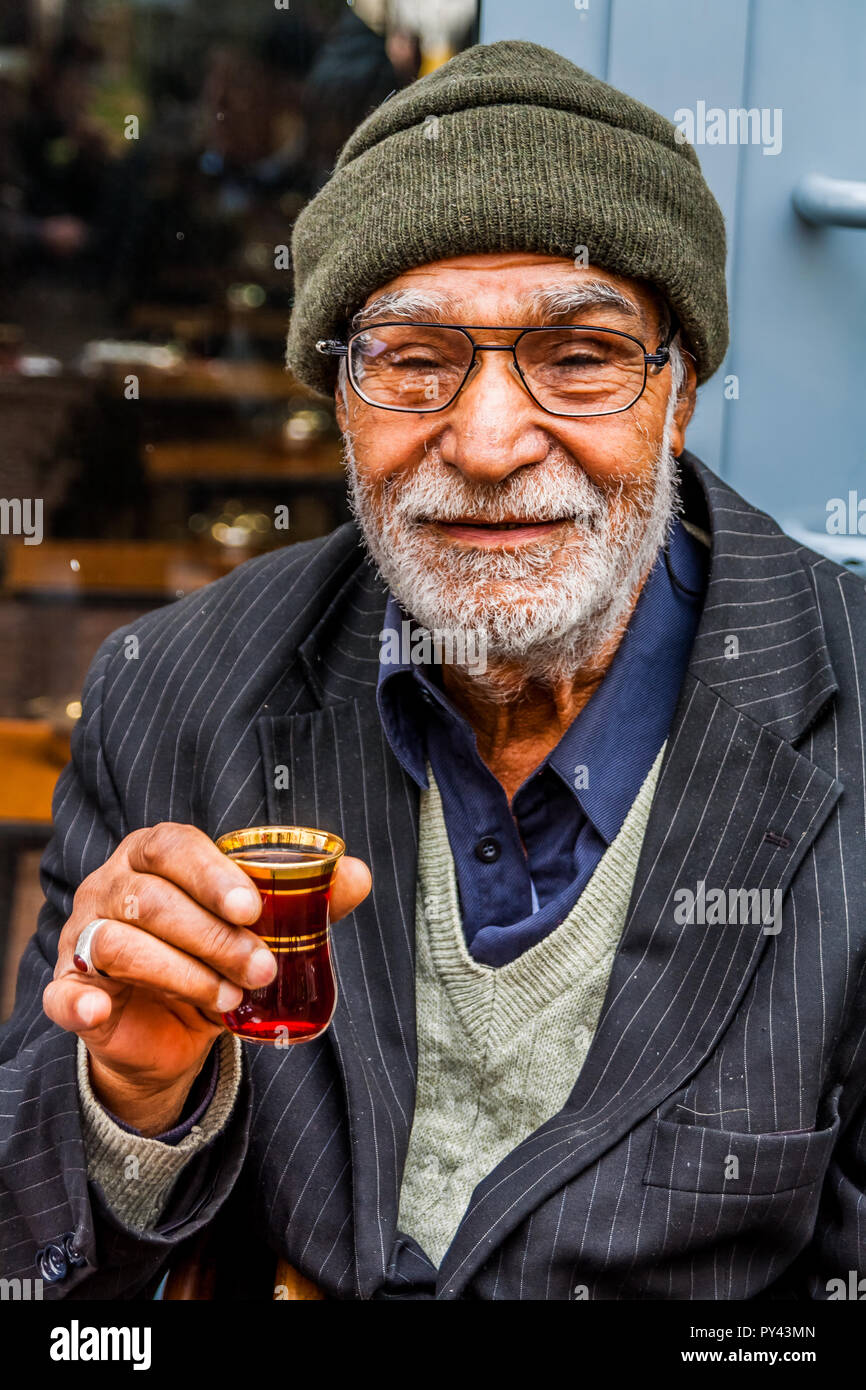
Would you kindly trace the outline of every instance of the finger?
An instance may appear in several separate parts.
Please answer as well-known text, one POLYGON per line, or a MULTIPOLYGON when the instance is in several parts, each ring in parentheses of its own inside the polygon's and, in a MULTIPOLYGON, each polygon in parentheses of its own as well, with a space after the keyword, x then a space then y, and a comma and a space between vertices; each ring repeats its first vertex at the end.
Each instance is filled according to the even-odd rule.
POLYGON ((129 836, 126 842, 126 857, 133 871, 155 875, 173 882, 197 902, 217 916, 239 925, 250 925, 260 916, 262 904, 257 890, 243 870, 222 853, 204 832, 192 825, 164 822, 129 836))
POLYGON ((236 1007, 241 1000, 243 991, 237 983, 225 979, 216 971, 194 956, 180 950, 148 932, 121 922, 105 919, 91 940, 91 963, 98 969, 105 971, 111 982, 142 986, 164 996, 179 999, 194 1006, 222 1013, 236 1007))
MULTIPOLYGON (((174 883, 152 874, 118 872, 102 890, 101 911, 105 917, 135 925, 208 964, 220 974, 250 989, 258 988, 270 982, 276 972, 276 962, 273 955, 254 931, 230 923, 208 911, 174 883)), ((69 950, 75 950, 71 932, 69 950)))
POLYGON ((64 976, 50 982, 43 993, 43 1010, 49 1018, 64 1030, 84 1035, 108 1021, 113 1010, 113 999, 106 990, 94 987, 83 980, 77 980, 69 976, 64 976))
POLYGON ((369 894, 372 884, 371 872, 365 862, 357 858, 344 856, 338 862, 333 881, 330 903, 330 920, 336 922, 354 910, 369 894))

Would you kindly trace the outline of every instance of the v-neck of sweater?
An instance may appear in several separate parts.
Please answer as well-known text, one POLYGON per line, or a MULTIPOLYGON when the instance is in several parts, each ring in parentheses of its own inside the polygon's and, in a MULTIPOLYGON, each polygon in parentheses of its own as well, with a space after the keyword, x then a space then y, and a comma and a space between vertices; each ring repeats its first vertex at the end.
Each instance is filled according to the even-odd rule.
POLYGON ((419 904, 425 915, 431 961, 467 1033, 479 1044, 494 1045, 505 1042, 567 989, 583 987, 615 953, 631 894, 635 871, 666 743, 661 747, 616 837, 603 855, 573 908, 557 928, 514 960, 497 967, 480 964, 468 952, 462 930, 456 876, 439 791, 428 761, 429 790, 422 792, 418 873, 419 904))

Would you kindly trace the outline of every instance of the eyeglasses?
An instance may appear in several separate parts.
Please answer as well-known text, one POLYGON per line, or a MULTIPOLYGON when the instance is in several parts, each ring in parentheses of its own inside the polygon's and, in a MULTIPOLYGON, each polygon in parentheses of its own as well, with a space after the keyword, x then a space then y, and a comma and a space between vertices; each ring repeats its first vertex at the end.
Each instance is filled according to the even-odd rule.
POLYGON ((660 370, 670 361, 670 345, 680 325, 674 315, 667 338, 654 353, 647 353, 641 340, 618 330, 590 325, 551 327, 462 326, 399 321, 374 324, 352 334, 347 341, 322 339, 315 346, 321 355, 346 356, 349 381, 360 399, 380 409, 432 414, 450 406, 476 367, 481 351, 510 351, 514 368, 532 400, 550 414, 572 417, 611 415, 631 408, 644 392, 649 368, 660 370), (519 336, 509 345, 476 343, 470 331, 516 332, 519 336))

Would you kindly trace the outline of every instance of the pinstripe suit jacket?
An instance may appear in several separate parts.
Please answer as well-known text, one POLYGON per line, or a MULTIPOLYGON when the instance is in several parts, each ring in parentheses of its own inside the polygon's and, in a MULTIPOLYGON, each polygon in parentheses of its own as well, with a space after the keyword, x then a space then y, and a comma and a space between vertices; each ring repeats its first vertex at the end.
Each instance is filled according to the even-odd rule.
POLYGON ((712 534, 712 565, 706 602, 668 741, 624 929, 597 1032, 567 1103, 480 1182, 438 1272, 395 1221, 413 1109, 416 1060, 413 951, 418 794, 386 744, 373 700, 385 591, 364 556, 355 525, 266 556, 106 640, 89 673, 71 759, 54 796, 55 835, 43 861, 46 902, 21 964, 15 1013, 0 1037, 3 1274, 29 1276, 39 1247, 69 1231, 88 1260, 46 1291, 46 1298, 146 1298, 180 1244, 238 1201, 245 1226, 337 1298, 827 1298, 827 1280, 866 1266, 866 879, 864 875, 864 714, 866 591, 860 578, 797 544, 687 452, 680 459, 686 515, 712 534), (242 1090, 229 1127, 183 1172, 158 1229, 141 1237, 117 1220, 85 1172, 75 1080, 75 1039, 45 1019, 40 1004, 75 888, 131 830, 167 819, 196 823, 212 835, 261 821, 312 823, 336 830, 372 868, 374 892, 333 934, 340 1001, 329 1033, 302 1048, 246 1050, 242 1090), (777 935, 759 925, 677 925, 674 892, 707 887, 780 890, 783 914, 777 935))

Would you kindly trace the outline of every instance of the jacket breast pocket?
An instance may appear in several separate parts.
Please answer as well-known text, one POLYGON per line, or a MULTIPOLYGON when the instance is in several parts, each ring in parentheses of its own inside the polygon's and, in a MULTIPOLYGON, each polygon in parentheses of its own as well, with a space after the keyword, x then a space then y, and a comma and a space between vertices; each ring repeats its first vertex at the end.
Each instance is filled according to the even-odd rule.
POLYGON ((742 1133, 659 1120, 656 1125, 643 1178, 644 1185, 687 1192, 742 1196, 774 1195, 820 1184, 823 1180, 839 1130, 839 1119, 837 1111, 829 1128, 783 1133, 742 1133))

